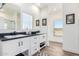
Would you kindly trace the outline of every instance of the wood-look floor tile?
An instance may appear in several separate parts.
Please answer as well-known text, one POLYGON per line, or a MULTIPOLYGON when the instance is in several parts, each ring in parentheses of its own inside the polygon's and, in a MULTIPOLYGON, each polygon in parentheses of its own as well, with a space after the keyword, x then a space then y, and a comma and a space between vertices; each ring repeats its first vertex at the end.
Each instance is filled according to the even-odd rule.
POLYGON ((50 56, 79 56, 79 54, 71 53, 72 52, 63 51, 62 46, 62 44, 60 43, 54 42, 50 42, 49 47, 46 47, 40 50, 42 51, 39 52, 44 52, 48 54, 50 56))

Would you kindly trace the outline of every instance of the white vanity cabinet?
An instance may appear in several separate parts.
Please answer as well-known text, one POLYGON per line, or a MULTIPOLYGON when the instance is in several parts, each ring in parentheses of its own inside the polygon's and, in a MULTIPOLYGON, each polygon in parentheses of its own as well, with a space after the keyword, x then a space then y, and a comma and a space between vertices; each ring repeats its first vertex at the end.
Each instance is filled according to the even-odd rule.
POLYGON ((5 56, 14 56, 20 53, 24 52, 28 50, 28 55, 33 55, 34 54, 41 49, 40 47, 40 43, 45 42, 46 42, 46 34, 42 34, 38 35, 35 35, 21 38, 19 38, 11 40, 4 41, 0 41, 0 55, 5 56))
POLYGON ((39 52, 40 46, 40 39, 38 34, 37 36, 35 36, 31 37, 30 42, 30 55, 31 55, 35 54, 38 50, 39 52))
POLYGON ((29 51, 29 39, 27 38, 22 38, 20 39, 16 39, 7 41, 3 41, 2 44, 2 55, 7 56, 11 56, 16 55, 25 51, 28 49, 29 51))
POLYGON ((34 54, 41 49, 40 44, 42 42, 46 42, 46 34, 41 34, 43 35, 39 35, 31 37, 30 42, 31 46, 30 44, 30 54, 33 55, 34 54))

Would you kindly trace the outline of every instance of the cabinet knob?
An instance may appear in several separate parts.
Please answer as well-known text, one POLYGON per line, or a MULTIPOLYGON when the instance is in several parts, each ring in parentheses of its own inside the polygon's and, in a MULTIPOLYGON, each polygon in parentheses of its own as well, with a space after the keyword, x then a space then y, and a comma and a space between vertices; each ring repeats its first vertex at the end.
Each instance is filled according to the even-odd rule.
POLYGON ((18 46, 23 46, 23 42, 21 41, 22 42, 18 42, 18 46))
POLYGON ((20 46, 20 42, 18 42, 18 46, 20 46))
POLYGON ((23 41, 21 41, 21 46, 23 46, 23 41))

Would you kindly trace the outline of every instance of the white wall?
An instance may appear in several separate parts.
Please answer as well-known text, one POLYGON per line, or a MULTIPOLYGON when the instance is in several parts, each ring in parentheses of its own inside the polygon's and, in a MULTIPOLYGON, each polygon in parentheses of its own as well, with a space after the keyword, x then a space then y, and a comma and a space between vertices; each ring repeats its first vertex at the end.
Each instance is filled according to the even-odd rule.
POLYGON ((37 18, 39 18, 40 13, 40 9, 38 7, 31 3, 23 3, 23 5, 22 3, 20 7, 22 11, 33 16, 37 18))
MULTIPOLYGON (((47 25, 48 31, 47 32, 48 32, 48 38, 50 41, 61 42, 62 43, 63 40, 63 37, 55 37, 53 36, 53 22, 54 20, 57 20, 57 19, 60 20, 60 19, 63 20, 63 11, 60 10, 57 10, 57 11, 53 11, 54 8, 53 7, 55 7, 55 6, 53 6, 53 4, 50 4, 48 7, 44 8, 41 10, 41 20, 42 18, 47 18, 47 23, 48 25, 47 25)), ((60 5, 61 9, 64 10, 62 9, 63 6, 62 5, 60 5)), ((57 6, 56 7, 57 7, 57 6)))
POLYGON ((33 23, 34 21, 33 27, 36 29, 42 30, 43 33, 45 31, 46 33, 47 29, 46 31, 47 27, 48 26, 42 26, 42 20, 43 18, 47 18, 48 21, 48 19, 47 8, 42 8, 44 9, 40 9, 40 12, 38 17, 39 18, 35 17, 33 23), (40 26, 36 26, 36 20, 40 19, 38 20, 40 20, 40 26))
POLYGON ((62 20, 63 22, 63 16, 62 12, 54 14, 53 13, 49 15, 49 21, 50 19, 49 24, 49 26, 51 31, 50 34, 52 34, 51 37, 50 41, 58 42, 62 43, 63 41, 63 36, 61 37, 56 37, 58 36, 55 37, 53 32, 54 26, 53 24, 55 20, 62 20))
POLYGON ((75 3, 77 4, 73 3, 75 4, 71 3, 73 4, 68 3, 70 4, 66 3, 68 4, 64 4, 64 32, 63 45, 63 49, 67 51, 76 52, 74 53, 79 53, 79 33, 78 35, 79 31, 79 28, 78 30, 79 24, 79 12, 78 14, 79 10, 79 7, 78 9, 79 5, 79 4, 75 3), (71 14, 74 13, 75 15, 75 24, 66 24, 66 14, 71 14))

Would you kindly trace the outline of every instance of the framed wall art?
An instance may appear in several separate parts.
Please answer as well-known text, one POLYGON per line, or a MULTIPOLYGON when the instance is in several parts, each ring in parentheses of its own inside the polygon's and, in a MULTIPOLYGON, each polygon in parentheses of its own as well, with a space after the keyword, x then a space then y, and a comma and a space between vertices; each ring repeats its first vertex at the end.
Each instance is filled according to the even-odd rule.
POLYGON ((42 20, 42 26, 46 26, 47 24, 47 19, 45 18, 43 19, 42 20))
POLYGON ((75 14, 67 14, 66 17, 66 24, 74 24, 75 22, 75 14))
POLYGON ((36 26, 40 26, 40 21, 38 20, 36 20, 36 26))

